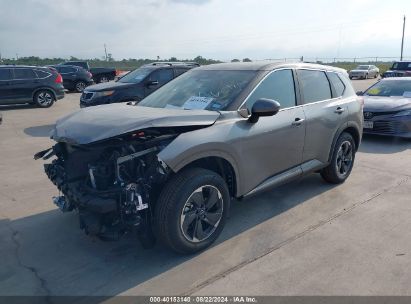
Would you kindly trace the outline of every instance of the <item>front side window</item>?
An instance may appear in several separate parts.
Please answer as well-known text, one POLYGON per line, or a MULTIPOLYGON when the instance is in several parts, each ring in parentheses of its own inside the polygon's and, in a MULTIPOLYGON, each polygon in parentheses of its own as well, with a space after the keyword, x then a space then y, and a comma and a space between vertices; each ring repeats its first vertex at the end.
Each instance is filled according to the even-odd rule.
POLYGON ((282 108, 287 108, 292 107, 296 105, 296 99, 294 81, 292 70, 278 70, 280 71, 275 71, 270 74, 263 80, 249 97, 246 102, 247 109, 251 111, 252 106, 258 99, 265 98, 274 100, 279 102, 282 108))
POLYGON ((137 106, 143 106, 157 108, 169 108, 185 110, 200 109, 218 111, 227 110, 234 101, 245 89, 256 75, 256 71, 242 70, 201 70, 195 69, 187 72, 169 82, 151 94, 140 102, 137 106))
POLYGON ((3 81, 8 80, 12 79, 11 78, 11 73, 10 69, 0 69, 0 81, 3 80, 3 81))
POLYGON ((299 70, 298 72, 300 83, 301 88, 303 95, 305 103, 309 103, 331 99, 331 94, 330 85, 325 73, 326 72, 314 70, 299 70))
POLYGON ((329 79, 333 85, 334 89, 335 89, 336 95, 335 97, 339 97, 342 96, 345 90, 345 86, 341 79, 340 78, 336 73, 330 72, 328 75, 329 79))
POLYGON ((32 69, 28 69, 21 68, 17 69, 14 69, 14 79, 19 80, 31 79, 35 79, 36 77, 36 75, 32 69))
POLYGON ((160 86, 163 85, 173 79, 174 75, 173 74, 173 70, 171 69, 162 69, 160 70, 154 71, 150 76, 150 80, 154 81, 158 81, 160 86))
POLYGON ((393 64, 391 69, 396 70, 411 70, 411 62, 397 62, 393 64))

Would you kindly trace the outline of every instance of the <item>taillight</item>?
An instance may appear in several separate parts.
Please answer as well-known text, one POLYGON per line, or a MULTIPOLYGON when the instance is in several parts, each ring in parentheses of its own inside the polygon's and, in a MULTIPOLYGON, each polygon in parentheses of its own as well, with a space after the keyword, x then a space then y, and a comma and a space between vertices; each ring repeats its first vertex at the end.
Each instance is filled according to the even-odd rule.
POLYGON ((58 73, 56 79, 55 78, 55 83, 61 84, 62 82, 63 84, 63 79, 61 75, 61 74, 58 73))
POLYGON ((115 73, 116 76, 119 76, 120 75, 120 71, 118 70, 116 70, 115 73))
POLYGON ((87 71, 89 77, 92 78, 93 77, 92 73, 87 71))

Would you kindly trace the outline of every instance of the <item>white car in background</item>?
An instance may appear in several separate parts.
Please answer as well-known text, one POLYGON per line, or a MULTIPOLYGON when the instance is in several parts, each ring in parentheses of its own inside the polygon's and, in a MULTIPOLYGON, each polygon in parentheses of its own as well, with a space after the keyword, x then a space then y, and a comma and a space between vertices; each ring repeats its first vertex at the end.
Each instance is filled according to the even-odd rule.
POLYGON ((379 74, 379 68, 374 65, 359 65, 354 69, 350 71, 349 72, 349 78, 351 79, 356 78, 360 79, 377 78, 379 74))

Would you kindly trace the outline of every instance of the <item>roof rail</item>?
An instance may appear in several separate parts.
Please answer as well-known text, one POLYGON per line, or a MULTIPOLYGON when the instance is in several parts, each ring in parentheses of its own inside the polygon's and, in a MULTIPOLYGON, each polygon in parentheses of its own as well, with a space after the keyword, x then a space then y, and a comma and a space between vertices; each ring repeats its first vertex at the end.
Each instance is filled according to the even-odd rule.
POLYGON ((181 65, 198 66, 200 66, 200 64, 196 62, 153 62, 148 65, 169 65, 167 66, 181 65))

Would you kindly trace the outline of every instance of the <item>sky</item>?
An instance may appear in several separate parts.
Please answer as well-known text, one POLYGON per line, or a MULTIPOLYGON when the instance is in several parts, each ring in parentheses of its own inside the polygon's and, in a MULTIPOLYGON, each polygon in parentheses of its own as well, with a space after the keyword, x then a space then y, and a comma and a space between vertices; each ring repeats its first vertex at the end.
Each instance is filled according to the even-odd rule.
POLYGON ((411 58, 411 0, 283 0, 279 1, 267 0, 58 0, 0 0, 0 52, 3 58, 14 58, 18 56, 100 58, 104 57, 104 44, 115 59, 132 58, 192 58, 199 56, 226 61, 234 58, 269 59, 301 57, 310 58, 400 56, 403 16, 407 15, 404 49, 404 55, 411 58))

